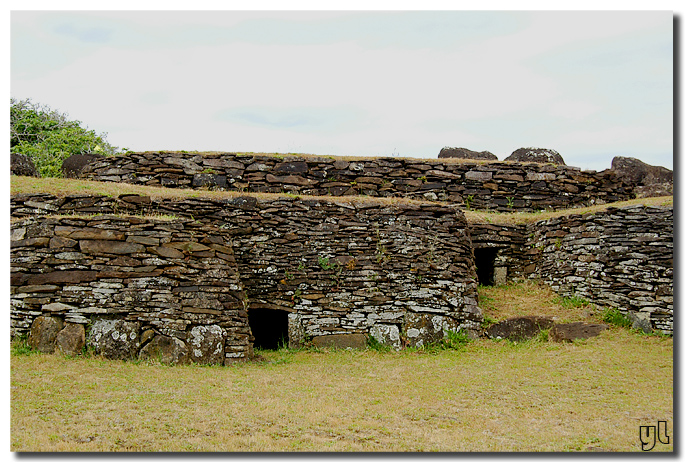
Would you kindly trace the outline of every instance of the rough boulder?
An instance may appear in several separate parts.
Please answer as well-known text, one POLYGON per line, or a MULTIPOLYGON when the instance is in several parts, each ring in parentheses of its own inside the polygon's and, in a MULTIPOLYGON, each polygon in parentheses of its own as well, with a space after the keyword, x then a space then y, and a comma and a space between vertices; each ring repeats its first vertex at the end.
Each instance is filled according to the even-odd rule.
POLYGON ((523 162, 546 163, 550 163, 558 165, 566 165, 563 159, 559 153, 552 149, 527 147, 529 148, 520 148, 516 150, 508 157, 503 160, 508 161, 523 162))
POLYGON ((673 171, 661 166, 653 166, 645 163, 636 158, 617 156, 613 158, 611 169, 620 177, 625 181, 636 186, 636 194, 641 197, 651 197, 669 195, 673 194, 673 171))
POLYGON ((464 148, 460 148, 445 147, 441 149, 438 158, 459 158, 464 159, 487 160, 499 160, 495 155, 488 151, 477 152, 464 148))

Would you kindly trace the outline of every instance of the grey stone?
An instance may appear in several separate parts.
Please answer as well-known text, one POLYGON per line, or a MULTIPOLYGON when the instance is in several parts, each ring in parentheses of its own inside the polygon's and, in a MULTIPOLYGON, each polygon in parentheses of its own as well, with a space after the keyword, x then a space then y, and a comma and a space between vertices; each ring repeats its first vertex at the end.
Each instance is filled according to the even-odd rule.
POLYGON ((456 147, 445 147, 441 149, 438 158, 459 158, 463 159, 486 160, 499 160, 495 155, 488 151, 484 151, 480 152, 470 150, 466 148, 456 147))
POLYGON ((224 345, 226 337, 226 333, 219 325, 210 325, 208 326, 196 326, 191 329, 188 336, 188 343, 190 351, 190 358, 192 362, 203 364, 223 364, 224 356, 224 345))
POLYGON ((95 352, 109 359, 130 359, 136 356, 140 343, 140 324, 136 322, 121 320, 111 320, 101 319, 94 321, 89 333, 88 344, 94 348, 95 352))
POLYGON ((164 364, 173 365, 181 365, 190 363, 188 346, 180 339, 163 335, 155 335, 150 342, 141 348, 139 355, 139 359, 146 359, 157 360, 164 364))
POLYGON ((556 151, 552 149, 527 147, 529 148, 520 148, 514 151, 511 155, 504 159, 506 161, 525 162, 544 163, 550 163, 558 165, 566 165, 561 155, 556 151))

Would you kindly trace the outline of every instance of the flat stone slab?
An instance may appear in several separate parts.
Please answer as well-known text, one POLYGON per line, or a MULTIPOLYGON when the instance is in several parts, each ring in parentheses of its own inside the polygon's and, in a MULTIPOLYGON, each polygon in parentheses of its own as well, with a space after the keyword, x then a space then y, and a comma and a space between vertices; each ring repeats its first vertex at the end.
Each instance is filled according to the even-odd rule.
POLYGON ((541 316, 522 316, 524 317, 511 318, 500 322, 489 327, 486 331, 486 335, 490 338, 495 338, 506 339, 514 341, 520 341, 529 339, 534 337, 542 330, 552 328, 554 323, 551 317, 541 316))
POLYGON ((366 347, 367 343, 366 335, 358 333, 356 334, 348 334, 328 335, 318 336, 313 338, 312 342, 314 346, 319 347, 353 348, 362 349, 366 347))
POLYGON ((592 324, 581 322, 573 322, 575 323, 557 324, 550 330, 550 339, 557 342, 571 342, 577 339, 586 339, 597 336, 604 330, 608 329, 608 326, 603 324, 592 324))

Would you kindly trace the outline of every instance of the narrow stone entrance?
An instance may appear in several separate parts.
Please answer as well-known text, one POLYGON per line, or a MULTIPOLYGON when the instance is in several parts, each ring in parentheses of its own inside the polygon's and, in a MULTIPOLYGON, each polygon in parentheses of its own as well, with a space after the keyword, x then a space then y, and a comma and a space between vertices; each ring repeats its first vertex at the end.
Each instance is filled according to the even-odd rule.
POLYGON ((288 314, 286 311, 263 308, 248 309, 248 319, 251 330, 254 337, 254 348, 274 350, 282 346, 288 346, 288 314))
POLYGON ((479 284, 487 286, 491 286, 495 284, 495 273, 494 268, 497 255, 498 249, 494 248, 476 248, 474 251, 474 256, 478 280, 479 284))

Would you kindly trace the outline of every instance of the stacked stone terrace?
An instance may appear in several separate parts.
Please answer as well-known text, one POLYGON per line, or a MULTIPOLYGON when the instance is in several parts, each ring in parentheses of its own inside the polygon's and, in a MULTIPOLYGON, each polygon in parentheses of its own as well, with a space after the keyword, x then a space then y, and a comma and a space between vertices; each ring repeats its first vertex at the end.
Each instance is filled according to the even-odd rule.
MULTIPOLYGON (((474 264, 465 218, 458 206, 360 198, 341 200, 239 196, 227 199, 155 199, 145 196, 83 196, 59 197, 41 194, 13 197, 12 212, 15 217, 48 215, 56 213, 147 213, 192 217, 198 227, 208 226, 219 236, 229 236, 240 280, 246 294, 253 337, 249 340, 265 346, 255 329, 269 336, 282 337, 293 347, 310 341, 317 345, 364 346, 369 335, 396 348, 439 340, 446 330, 463 331, 479 336, 482 315, 478 307, 474 264)), ((95 291, 111 288, 107 273, 89 273, 90 280, 81 281, 81 273, 65 273, 65 269, 90 265, 82 260, 90 251, 90 243, 70 242, 72 248, 54 250, 36 249, 34 241, 25 241, 25 221, 15 223, 12 265, 13 327, 18 334, 26 331, 37 316, 48 313, 53 303, 63 303, 75 309, 94 302, 72 300, 73 286, 81 287, 81 283, 95 291), (61 284, 46 297, 45 288, 35 285, 32 278, 58 278, 61 284), (33 265, 24 266, 28 258, 33 265)), ((168 278, 167 272, 182 274, 180 261, 163 259, 156 240, 152 248, 130 247, 128 274, 142 270, 147 279, 131 283, 172 294, 181 291, 191 300, 203 300, 205 281, 195 281, 195 272, 188 273, 188 281, 168 278), (141 261, 144 269, 132 264, 141 261)), ((211 232, 203 231, 208 235, 190 234, 185 245, 191 247, 185 258, 217 258, 207 254, 217 245, 229 247, 228 243, 207 245, 211 232)), ((125 300, 120 303, 138 305, 169 322, 184 322, 183 311, 168 311, 148 300, 125 300)), ((49 248, 51 224, 62 229, 75 218, 41 218, 29 229, 40 229, 41 245, 49 248)), ((140 319, 131 312, 124 312, 119 304, 110 305, 102 298, 103 311, 91 312, 90 323, 102 316, 136 322, 140 319)), ((185 342, 190 324, 174 333, 148 321, 139 327, 185 342)), ((110 259, 123 250, 107 242, 99 244, 97 258, 110 259)), ((227 341, 243 341, 242 333, 226 335, 227 341)), ((141 239, 122 231, 118 236, 136 242, 141 239)), ((204 260, 208 272, 213 266, 204 260)))
POLYGON ((93 180, 179 188, 208 188, 242 192, 281 193, 321 196, 363 195, 377 197, 398 197, 466 204, 467 208, 509 212, 567 208, 620 201, 634 197, 632 185, 626 183, 611 170, 601 172, 585 171, 573 167, 544 164, 509 162, 462 161, 442 159, 375 158, 348 159, 331 157, 262 155, 227 153, 145 152, 104 158, 85 167, 83 177, 93 180))
POLYGON ((477 299, 477 283, 503 283, 512 278, 540 278, 564 296, 580 295, 602 306, 614 306, 658 330, 672 332, 672 207, 633 207, 526 224, 467 223, 462 207, 509 211, 552 209, 622 200, 632 196, 632 189, 610 171, 597 173, 550 165, 497 162, 448 162, 420 159, 340 159, 312 157, 154 152, 102 159, 86 167, 86 178, 179 188, 222 189, 238 192, 217 197, 168 198, 134 194, 111 196, 88 194, 60 196, 44 193, 12 196, 11 213, 17 220, 12 226, 12 333, 25 334, 34 325, 48 333, 43 350, 77 348, 81 325, 89 346, 111 357, 161 357, 167 362, 224 363, 251 358, 253 346, 302 345, 364 346, 369 336, 397 348, 439 340, 450 329, 480 335, 482 318, 477 299), (159 214, 178 218, 162 222, 136 216, 159 214), (252 192, 290 193, 278 196, 260 195, 252 192))

